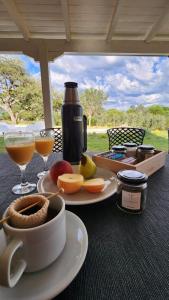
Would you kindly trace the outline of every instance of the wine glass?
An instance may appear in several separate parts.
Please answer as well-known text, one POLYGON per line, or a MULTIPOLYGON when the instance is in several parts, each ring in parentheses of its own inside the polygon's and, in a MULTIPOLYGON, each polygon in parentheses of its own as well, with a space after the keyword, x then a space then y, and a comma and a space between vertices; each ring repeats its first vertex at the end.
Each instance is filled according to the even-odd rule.
POLYGON ((44 170, 41 172, 37 174, 37 176, 39 179, 46 174, 48 170, 47 165, 47 161, 49 156, 52 152, 55 140, 54 139, 54 131, 51 129, 44 129, 37 133, 35 133, 35 146, 36 150, 40 155, 43 159, 44 163, 44 170))
POLYGON ((11 189, 14 194, 21 195, 27 194, 31 192, 36 189, 36 184, 34 183, 30 183, 24 180, 24 173, 27 165, 31 160, 32 159, 35 148, 35 140, 34 136, 32 132, 24 132, 18 131, 20 132, 10 132, 4 133, 4 141, 6 149, 11 159, 17 164, 20 169, 21 173, 21 183, 16 185, 11 189))

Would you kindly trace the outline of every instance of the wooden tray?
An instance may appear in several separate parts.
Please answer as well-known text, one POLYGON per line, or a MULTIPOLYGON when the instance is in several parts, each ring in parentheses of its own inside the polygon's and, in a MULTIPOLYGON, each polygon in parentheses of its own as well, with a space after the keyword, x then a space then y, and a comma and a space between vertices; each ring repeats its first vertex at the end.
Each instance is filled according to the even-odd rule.
POLYGON ((103 153, 100 153, 92 156, 93 161, 95 162, 98 167, 105 168, 110 170, 116 173, 120 170, 125 169, 130 169, 139 171, 143 172, 149 176, 156 172, 158 170, 165 165, 165 162, 167 153, 163 151, 156 150, 155 154, 151 157, 139 163, 135 164, 130 164, 115 160, 113 160, 103 157, 102 157, 99 155, 103 153))

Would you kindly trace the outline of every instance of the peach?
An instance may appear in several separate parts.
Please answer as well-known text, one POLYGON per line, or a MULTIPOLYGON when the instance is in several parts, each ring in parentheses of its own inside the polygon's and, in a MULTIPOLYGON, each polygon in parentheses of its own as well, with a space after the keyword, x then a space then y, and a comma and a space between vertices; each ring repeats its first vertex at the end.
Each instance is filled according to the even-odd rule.
POLYGON ((50 169, 50 175, 52 180, 56 185, 57 183, 58 177, 63 174, 68 173, 73 173, 73 171, 72 167, 70 163, 64 160, 60 160, 62 161, 59 161, 52 165, 52 167, 50 169))
POLYGON ((98 193, 102 191, 105 185, 105 182, 103 178, 96 178, 88 180, 83 183, 83 186, 85 190, 91 193, 98 193))
POLYGON ((70 194, 78 192, 80 190, 84 180, 83 176, 79 174, 64 174, 58 177, 57 185, 59 189, 62 188, 66 194, 70 194))

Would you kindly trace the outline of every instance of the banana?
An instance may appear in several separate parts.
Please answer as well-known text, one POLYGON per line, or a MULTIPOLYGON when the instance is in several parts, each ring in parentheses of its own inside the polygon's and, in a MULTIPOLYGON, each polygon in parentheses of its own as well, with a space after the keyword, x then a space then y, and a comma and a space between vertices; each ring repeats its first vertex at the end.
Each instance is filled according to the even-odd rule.
POLYGON ((84 176, 85 179, 88 179, 94 176, 96 172, 96 165, 90 157, 86 154, 82 154, 80 165, 80 174, 84 176))

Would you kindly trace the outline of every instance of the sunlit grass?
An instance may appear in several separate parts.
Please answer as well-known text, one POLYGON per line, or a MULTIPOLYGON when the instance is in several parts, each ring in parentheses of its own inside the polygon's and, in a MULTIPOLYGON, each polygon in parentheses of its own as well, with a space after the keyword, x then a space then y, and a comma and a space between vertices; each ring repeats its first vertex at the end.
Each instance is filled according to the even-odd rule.
POLYGON ((160 131, 158 130, 154 130, 156 131, 148 132, 146 133, 144 141, 145 144, 150 144, 152 145, 157 149, 165 151, 168 151, 168 135, 167 130, 160 131))
MULTIPOLYGON (((148 132, 147 130, 144 140, 144 144, 150 144, 154 146, 157 149, 165 151, 168 151, 168 135, 167 130, 160 131, 158 130, 154 130, 156 131, 148 132)), ((108 150, 108 139, 107 134, 98 134, 94 133, 92 134, 88 134, 88 150, 91 151, 100 151, 100 152, 108 150)))
POLYGON ((151 131, 151 133, 157 136, 162 137, 168 139, 168 131, 166 130, 160 130, 156 129, 158 130, 151 131))
MULTIPOLYGON (((154 130, 156 131, 148 132, 147 130, 144 140, 144 144, 150 144, 154 146, 157 149, 165 151, 168 151, 168 135, 167 130, 160 131, 158 130, 154 130)), ((101 133, 94 133, 92 134, 88 134, 88 151, 93 151, 102 152, 108 150, 108 139, 107 134, 101 133)), ((4 152, 5 147, 4 146, 3 137, 0 137, 0 152, 4 152)))
POLYGON ((95 133, 91 134, 88 134, 88 150, 91 151, 95 151, 99 152, 98 151, 102 152, 108 150, 108 139, 107 134, 100 134, 95 133))
POLYGON ((5 151, 4 146, 4 142, 3 137, 0 137, 0 152, 4 152, 5 151))

